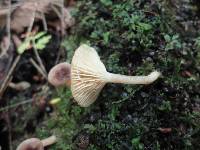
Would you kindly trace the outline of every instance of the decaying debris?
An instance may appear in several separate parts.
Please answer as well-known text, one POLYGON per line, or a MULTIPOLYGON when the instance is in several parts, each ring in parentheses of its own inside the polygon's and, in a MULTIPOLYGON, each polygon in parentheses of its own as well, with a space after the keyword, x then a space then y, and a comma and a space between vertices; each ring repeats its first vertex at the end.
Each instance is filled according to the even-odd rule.
POLYGON ((16 83, 10 82, 9 85, 9 87, 18 91, 22 91, 27 89, 32 85, 30 83, 25 81, 20 81, 22 82, 16 83))
POLYGON ((3 82, 7 75, 12 63, 14 56, 14 52, 13 54, 14 48, 12 44, 8 50, 7 48, 9 43, 8 40, 9 40, 7 36, 5 36, 2 39, 1 43, 0 41, 0 89, 2 84, 3 84, 3 82))
MULTIPOLYGON (((25 28, 29 27, 32 20, 35 19, 36 23, 38 21, 43 21, 44 24, 55 27, 56 26, 52 23, 58 22, 57 23, 56 25, 60 25, 60 28, 63 21, 63 23, 62 28, 66 29, 74 24, 74 20, 71 15, 68 8, 64 7, 61 6, 64 4, 60 3, 63 1, 55 0, 45 0, 39 1, 41 0, 30 1, 26 1, 22 0, 15 4, 11 7, 11 12, 12 12, 11 16, 11 20, 10 25, 11 23, 11 29, 16 32, 19 33, 23 32, 25 28), (48 21, 45 20, 46 16, 48 19, 48 21), (56 13, 55 11, 56 8, 56 13)), ((9 10, 7 7, 3 8, 0 4, 0 27, 2 27, 6 25, 6 15, 8 14, 9 10)))
POLYGON ((9 40, 8 36, 4 36, 2 39, 2 40, 0 44, 0 58, 1 58, 6 55, 7 55, 7 51, 10 43, 9 40))
POLYGON ((158 128, 158 130, 162 133, 166 133, 164 134, 168 133, 171 133, 172 132, 172 128, 160 128, 162 127, 158 128))
POLYGON ((102 89, 106 83, 114 83, 133 84, 149 84, 155 81, 160 75, 160 73, 156 71, 153 72, 147 76, 128 76, 117 74, 110 73, 106 71, 106 69, 104 65, 101 61, 95 49, 87 45, 83 44, 76 50, 74 55, 72 59, 71 68, 71 86, 72 94, 74 98, 80 106, 85 107, 87 107, 93 103, 97 98, 102 89))

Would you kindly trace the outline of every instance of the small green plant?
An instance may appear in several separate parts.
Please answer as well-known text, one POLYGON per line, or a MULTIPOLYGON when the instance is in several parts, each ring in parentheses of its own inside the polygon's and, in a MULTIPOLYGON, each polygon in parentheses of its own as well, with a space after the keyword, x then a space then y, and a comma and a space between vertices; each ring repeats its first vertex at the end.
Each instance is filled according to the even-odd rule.
POLYGON ((140 137, 135 137, 137 138, 133 138, 131 142, 134 149, 137 150, 143 150, 144 149, 144 145, 140 142, 140 137))
POLYGON ((112 0, 100 0, 102 4, 106 5, 104 6, 108 6, 112 5, 112 0))
POLYGON ((194 40, 195 42, 194 46, 195 45, 199 50, 200 48, 200 37, 198 37, 194 40))
POLYGON ((176 35, 171 36, 167 34, 163 36, 165 37, 164 38, 166 42, 165 50, 168 51, 168 50, 179 49, 181 48, 181 43, 180 42, 179 35, 176 34, 176 35))
POLYGON ((172 110, 171 103, 170 101, 163 101, 162 105, 159 107, 159 110, 168 112, 172 110))
POLYGON ((38 50, 43 50, 46 46, 50 40, 51 39, 51 35, 46 35, 45 36, 46 32, 40 32, 35 35, 31 36, 30 36, 23 41, 21 45, 17 48, 17 52, 20 54, 24 53, 24 51, 30 47, 32 44, 33 48, 34 48, 38 50))

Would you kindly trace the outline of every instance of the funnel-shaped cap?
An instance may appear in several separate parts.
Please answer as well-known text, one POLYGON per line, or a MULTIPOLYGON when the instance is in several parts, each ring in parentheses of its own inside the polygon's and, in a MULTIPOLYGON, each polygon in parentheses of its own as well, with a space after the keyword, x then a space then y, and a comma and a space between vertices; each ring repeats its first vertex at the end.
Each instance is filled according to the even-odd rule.
POLYGON ((72 60, 71 67, 71 88, 73 96, 80 106, 85 107, 89 106, 91 104, 95 101, 99 94, 101 90, 104 86, 105 84, 104 80, 105 76, 107 73, 106 69, 104 65, 101 61, 96 51, 92 48, 84 44, 85 45, 82 45, 76 50, 72 60))

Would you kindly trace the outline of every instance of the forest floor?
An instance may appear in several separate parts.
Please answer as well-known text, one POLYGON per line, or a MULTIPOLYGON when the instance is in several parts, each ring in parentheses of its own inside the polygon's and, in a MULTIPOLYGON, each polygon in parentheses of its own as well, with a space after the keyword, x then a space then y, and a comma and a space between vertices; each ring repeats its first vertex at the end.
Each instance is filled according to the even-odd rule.
MULTIPOLYGON (((71 27, 66 29, 67 35, 62 38, 61 31, 49 30, 44 36, 51 35, 51 39, 44 49, 38 52, 47 72, 56 64, 60 62, 66 61, 70 63, 75 49, 79 47, 81 43, 87 43, 97 50, 108 71, 114 73, 132 75, 146 75, 155 69, 159 71, 163 74, 157 81, 150 85, 130 85, 108 84, 103 88, 100 95, 94 104, 87 108, 81 108, 73 99, 70 89, 66 87, 56 89, 47 83, 45 77, 33 64, 32 60, 38 60, 37 55, 31 50, 24 52, 19 61, 13 73, 12 82, 26 81, 32 85, 26 89, 19 90, 8 87, 0 100, 0 144, 2 150, 13 149, 23 140, 30 137, 37 137, 42 139, 55 134, 58 138, 57 143, 47 148, 50 150, 69 150, 73 149, 90 150, 143 150, 176 149, 174 150, 192 149, 200 149, 200 37, 200 4, 198 0, 163 0, 151 0, 147 1, 141 0, 82 0, 75 3, 71 13, 76 22, 71 27), (58 103, 52 105, 51 100, 60 99, 58 103)), ((10 53, 10 59, 1 60, 0 64, 10 65, 17 56, 14 46, 10 53)), ((36 22, 32 27, 41 26, 41 22, 36 22)))

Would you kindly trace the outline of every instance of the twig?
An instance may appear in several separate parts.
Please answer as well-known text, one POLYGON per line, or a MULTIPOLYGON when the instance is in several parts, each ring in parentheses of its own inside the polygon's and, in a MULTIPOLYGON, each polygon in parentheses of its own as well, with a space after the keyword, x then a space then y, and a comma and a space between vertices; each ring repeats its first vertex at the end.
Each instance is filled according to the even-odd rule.
POLYGON ((5 87, 7 84, 10 78, 10 77, 12 74, 15 68, 21 57, 21 55, 18 55, 15 59, 8 73, 8 74, 5 79, 0 89, 0 97, 1 97, 5 88, 5 87))
POLYGON ((32 64, 38 71, 38 72, 42 74, 45 79, 47 79, 47 77, 45 73, 43 71, 39 65, 37 65, 37 63, 31 58, 29 59, 32 64))
POLYGON ((12 80, 13 76, 12 75, 6 84, 5 84, 4 88, 3 88, 1 93, 3 94, 0 94, 0 98, 1 98, 6 89, 9 85, 9 84, 12 80))
POLYGON ((33 99, 28 99, 30 100, 26 100, 12 105, 10 105, 0 109, 0 112, 8 110, 12 108, 19 107, 17 106, 23 105, 28 103, 33 102, 33 99))
MULTIPOLYGON (((37 50, 36 50, 34 46, 33 45, 34 52, 36 56, 38 63, 39 63, 41 68, 42 68, 43 72, 47 74, 46 71, 46 70, 42 62, 37 50)), ((31 32, 34 21, 35 19, 36 11, 35 9, 33 16, 31 24, 29 27, 27 37, 26 37, 27 39, 30 32, 31 32)), ((37 3, 35 3, 36 7, 35 8, 37 7, 37 3)), ((33 44, 35 44, 34 42, 33 44)))
POLYGON ((61 22, 61 31, 63 36, 65 33, 64 28, 65 24, 64 19, 64 0, 61 0, 61 4, 62 3, 60 6, 61 10, 61 14, 59 11, 54 5, 50 5, 59 18, 61 22))
POLYGON ((10 46, 11 36, 10 28, 11 24, 11 0, 8 0, 8 7, 7 20, 6 31, 7 29, 8 43, 6 48, 6 52, 8 50, 10 46))
POLYGON ((9 150, 13 150, 12 143, 12 128, 11 124, 10 115, 11 114, 7 113, 7 120, 8 132, 9 146, 9 150))
MULTIPOLYGON (((7 85, 8 85, 8 80, 9 82, 10 77, 14 70, 17 64, 21 57, 21 55, 18 55, 15 60, 11 68, 10 67, 10 72, 9 70, 8 74, 5 79, 0 89, 0 98, 3 94, 3 92, 7 85)), ((34 11, 32 19, 28 29, 27 32, 30 33, 32 29, 35 18, 35 15, 36 11, 34 11)), ((10 18, 6 19, 8 20, 7 25, 8 35, 10 40, 10 18), (9 31, 8 29, 9 27, 9 31)), ((9 0, 9 8, 11 8, 11 1, 9 0)), ((27 34, 26 39, 27 39, 29 34, 27 34)), ((10 13, 8 16, 10 17, 10 13)))
POLYGON ((59 48, 59 51, 58 51, 55 63, 55 65, 58 64, 61 54, 61 50, 63 49, 59 48))
POLYGON ((43 25, 45 31, 47 31, 48 30, 47 25, 46 19, 44 14, 45 13, 41 12, 43 25))
MULTIPOLYGON (((28 34, 26 34, 26 41, 32 29, 35 19, 36 13, 36 9, 33 13, 33 16, 31 22, 27 31, 28 34)), ((36 5, 35 8, 37 7, 37 4, 34 5, 36 5)))
MULTIPOLYGON (((34 46, 33 45, 33 49, 36 56, 38 62, 41 68, 45 75, 46 76, 47 76, 47 72, 45 68, 39 55, 37 49, 36 50, 34 46)), ((34 44, 35 44, 35 43, 34 42, 34 44)))
POLYGON ((62 15, 59 11, 54 5, 50 5, 51 7, 57 15, 58 16, 61 21, 62 19, 62 15))
MULTIPOLYGON (((5 15, 9 13, 9 6, 7 7, 0 7, 0 16, 3 15, 5 15)), ((10 12, 12 13, 15 9, 21 5, 22 4, 16 4, 12 5, 10 9, 12 10, 10 12)))
POLYGON ((62 4, 61 9, 61 31, 63 37, 65 33, 64 27, 65 25, 64 18, 64 0, 61 0, 62 4))
MULTIPOLYGON (((34 47, 33 45, 33 49, 36 56, 37 60, 40 65, 40 68, 35 61, 31 58, 30 60, 31 62, 42 75, 47 79, 46 70, 38 53, 38 52, 34 47)), ((28 36, 32 29, 35 18, 36 13, 36 9, 33 14, 33 17, 30 25, 28 29, 28 33, 27 31, 28 35, 27 33, 26 38, 27 40, 28 36)), ((37 8, 37 3, 35 3, 35 4, 37 8)))

